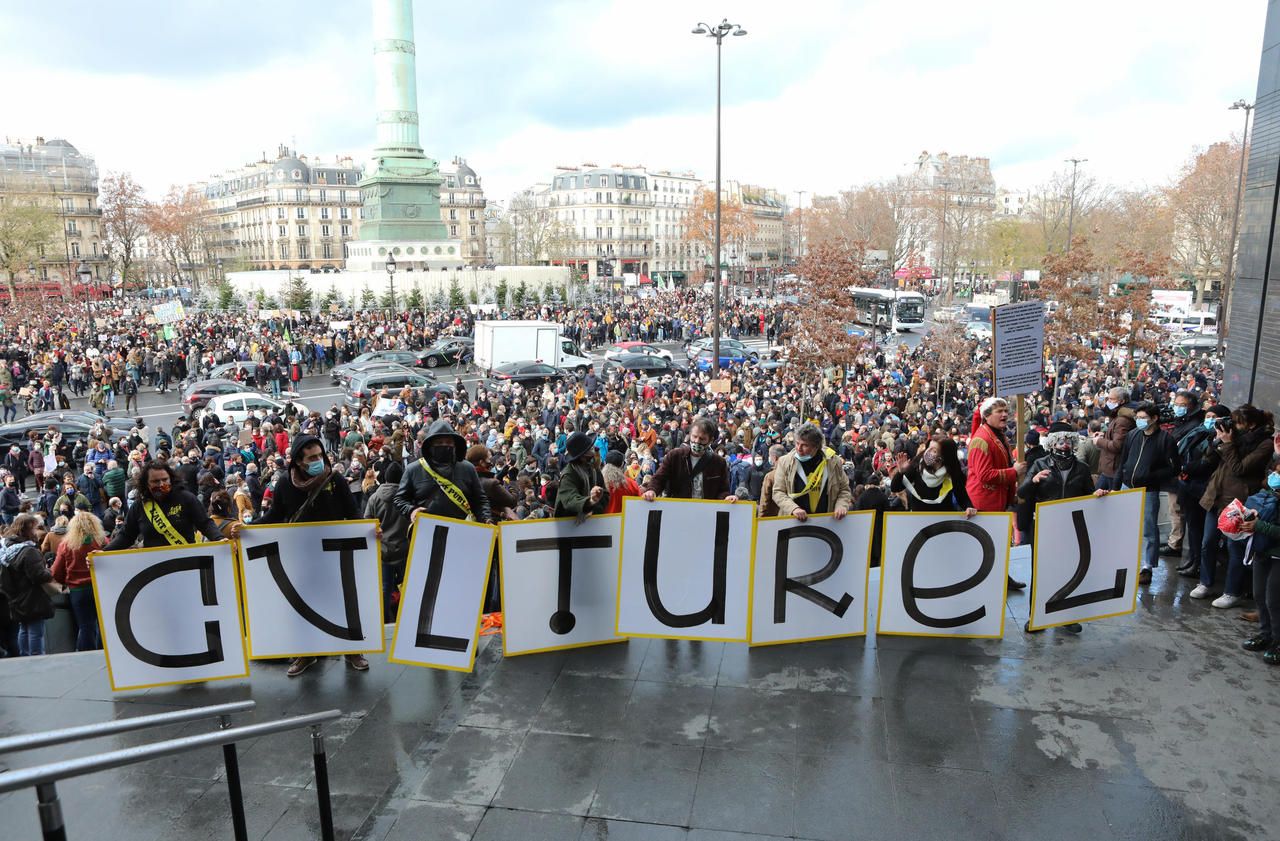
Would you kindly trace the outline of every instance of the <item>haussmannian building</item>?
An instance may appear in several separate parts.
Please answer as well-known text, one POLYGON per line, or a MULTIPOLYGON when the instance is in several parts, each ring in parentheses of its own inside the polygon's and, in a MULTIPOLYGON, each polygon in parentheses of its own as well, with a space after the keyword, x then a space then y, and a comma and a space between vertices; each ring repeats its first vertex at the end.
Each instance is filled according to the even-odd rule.
POLYGON ((444 179, 441 189, 440 199, 441 217, 447 227, 449 238, 461 241, 462 253, 468 267, 479 267, 490 263, 486 232, 486 212, 487 203, 479 177, 463 158, 454 158, 451 165, 441 165, 440 174, 444 179))

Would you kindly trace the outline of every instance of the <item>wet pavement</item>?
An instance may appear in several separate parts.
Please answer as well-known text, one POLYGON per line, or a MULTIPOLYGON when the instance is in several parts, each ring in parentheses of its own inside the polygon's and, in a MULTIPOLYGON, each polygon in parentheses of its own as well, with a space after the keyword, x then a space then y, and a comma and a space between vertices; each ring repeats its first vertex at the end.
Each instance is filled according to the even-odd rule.
MULTIPOLYGON (((503 660, 497 639, 488 638, 471 675, 394 665, 375 655, 369 673, 355 673, 333 658, 290 681, 280 664, 255 664, 250 680, 111 695, 100 653, 0 661, 0 736, 251 697, 259 706, 244 722, 337 707, 345 714, 327 732, 335 822, 340 839, 407 840, 701 841, 967 839, 1259 839, 1280 837, 1280 674, 1237 646, 1250 630, 1234 610, 1221 611, 1186 598, 1192 584, 1166 565, 1140 594, 1137 614, 1089 624, 1078 637, 1059 630, 1026 636, 1027 596, 1012 594, 1004 639, 968 641, 876 636, 750 650, 746 645, 650 640, 503 660)), ((220 751, 202 751, 60 784, 70 838, 221 840, 232 836, 220 751)), ((296 731, 239 746, 251 839, 319 838, 309 737, 296 731)), ((213 722, 0 758, 10 768, 215 728, 213 722)), ((9 840, 40 837, 33 792, 0 795, 0 835, 9 840)))

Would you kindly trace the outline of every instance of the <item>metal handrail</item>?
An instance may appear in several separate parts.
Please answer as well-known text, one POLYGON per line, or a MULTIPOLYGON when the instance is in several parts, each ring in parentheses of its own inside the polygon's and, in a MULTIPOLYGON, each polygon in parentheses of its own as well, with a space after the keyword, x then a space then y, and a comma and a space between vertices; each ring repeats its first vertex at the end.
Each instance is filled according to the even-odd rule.
POLYGON ((329 710, 295 717, 225 729, 203 734, 126 748, 86 757, 58 761, 42 765, 0 773, 0 794, 56 781, 120 767, 184 752, 195 748, 233 743, 244 739, 273 734, 332 721, 342 716, 340 710, 329 710))
POLYGON ((50 731, 0 738, 0 754, 46 747, 85 739, 98 738, 141 729, 223 716, 253 710, 257 705, 252 699, 216 705, 184 709, 176 711, 121 719, 100 723, 74 726, 50 731))

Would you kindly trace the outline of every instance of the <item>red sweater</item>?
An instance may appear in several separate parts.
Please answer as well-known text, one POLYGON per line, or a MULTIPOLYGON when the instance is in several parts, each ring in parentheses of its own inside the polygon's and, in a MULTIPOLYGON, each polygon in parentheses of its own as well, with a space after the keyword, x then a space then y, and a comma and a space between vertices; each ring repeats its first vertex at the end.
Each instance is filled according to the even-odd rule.
POLYGON ((102 549, 101 545, 94 543, 86 544, 73 548, 65 540, 59 544, 51 570, 54 580, 70 588, 85 586, 92 583, 87 559, 88 553, 102 549))
POLYGON ((1013 505, 1017 486, 1017 474, 1012 465, 1010 453, 1002 435, 983 422, 976 430, 969 440, 967 490, 973 507, 982 512, 1004 512, 1013 505))

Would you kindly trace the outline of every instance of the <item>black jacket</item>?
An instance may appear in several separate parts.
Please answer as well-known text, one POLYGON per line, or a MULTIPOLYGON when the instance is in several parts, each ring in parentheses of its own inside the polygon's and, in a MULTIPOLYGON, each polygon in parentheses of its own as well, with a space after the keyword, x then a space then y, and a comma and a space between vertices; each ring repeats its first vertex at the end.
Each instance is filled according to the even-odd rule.
POLYGON ((1034 461, 1027 472, 1027 478, 1018 489, 1018 495, 1032 505, 1037 503, 1091 495, 1095 488, 1094 481, 1087 464, 1075 458, 1064 482, 1062 473, 1054 464, 1051 456, 1046 456, 1034 461), (1034 477, 1044 470, 1050 471, 1050 475, 1038 483, 1033 482, 1034 477))
MULTIPOLYGON (((423 467, 419 459, 409 464, 393 499, 395 505, 405 517, 412 519, 414 508, 422 508, 429 514, 456 519, 465 519, 467 513, 455 505, 423 467)), ((475 522, 490 523, 490 512, 488 500, 482 489, 477 471, 470 462, 462 460, 455 463, 444 476, 457 486, 469 503, 475 522)))
MULTIPOLYGON (((211 541, 220 541, 225 538, 204 507, 194 495, 175 486, 161 505, 167 519, 177 532, 189 543, 195 543, 195 535, 198 531, 211 541)), ((132 548, 141 535, 143 547, 160 547, 170 545, 167 539, 154 529, 145 513, 145 500, 139 500, 127 510, 123 526, 109 541, 103 550, 112 551, 132 548)))
POLYGON ((294 467, 301 464, 300 452, 309 445, 322 443, 315 436, 299 435, 291 447, 290 467, 275 485, 271 508, 254 521, 255 525, 277 523, 339 521, 357 519, 360 515, 346 479, 333 470, 326 452, 325 461, 330 470, 330 475, 308 509, 297 516, 310 494, 294 485, 293 479, 294 467))
POLYGON ((1126 438, 1120 454, 1118 476, 1123 485, 1133 488, 1142 487, 1154 492, 1160 491, 1164 484, 1175 479, 1181 471, 1181 461, 1174 438, 1162 428, 1149 435, 1143 430, 1134 429, 1126 438))

